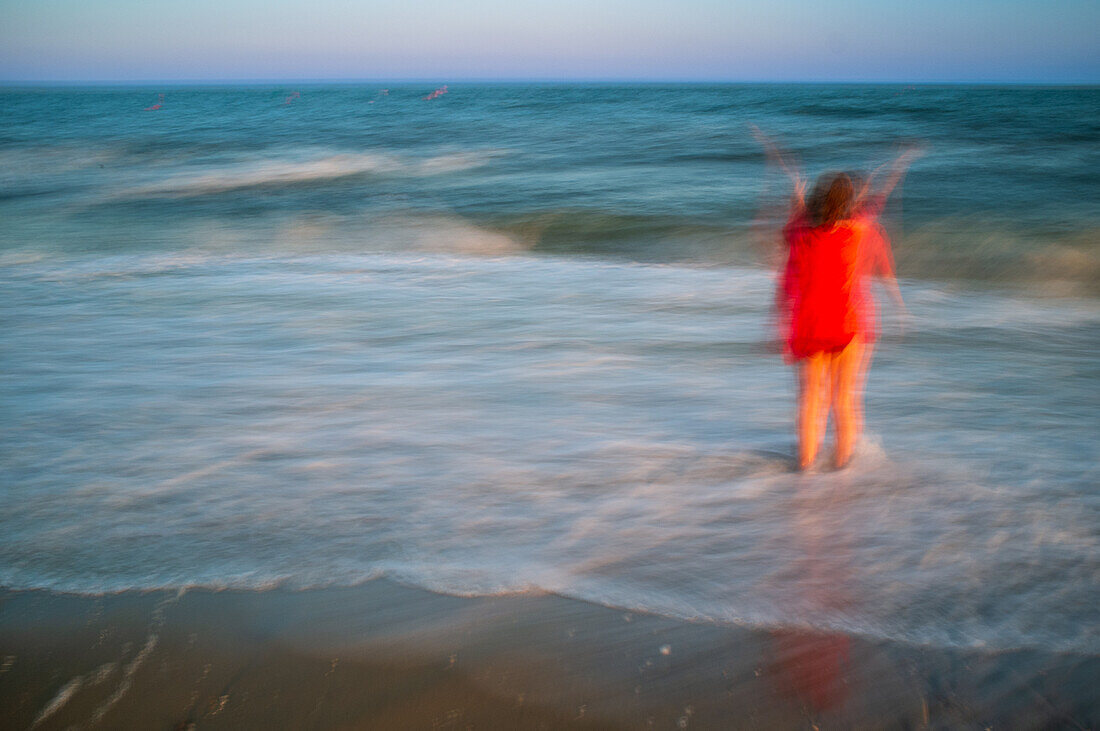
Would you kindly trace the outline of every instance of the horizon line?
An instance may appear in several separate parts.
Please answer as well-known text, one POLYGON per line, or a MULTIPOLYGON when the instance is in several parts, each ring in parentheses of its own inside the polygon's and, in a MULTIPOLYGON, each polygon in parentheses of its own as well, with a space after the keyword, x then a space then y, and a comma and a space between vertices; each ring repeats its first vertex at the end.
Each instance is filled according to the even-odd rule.
POLYGON ((570 84, 707 85, 837 85, 864 86, 987 86, 1074 87, 1083 88, 1100 86, 1100 80, 1092 81, 1025 80, 1012 81, 984 79, 900 80, 818 79, 795 80, 678 78, 576 77, 569 78, 549 77, 454 77, 316 77, 294 78, 219 78, 209 79, 193 78, 171 79, 84 79, 80 80, 20 79, 0 79, 0 87, 115 86, 200 86, 314 84, 352 85, 359 84, 433 84, 446 83, 566 85, 570 84))

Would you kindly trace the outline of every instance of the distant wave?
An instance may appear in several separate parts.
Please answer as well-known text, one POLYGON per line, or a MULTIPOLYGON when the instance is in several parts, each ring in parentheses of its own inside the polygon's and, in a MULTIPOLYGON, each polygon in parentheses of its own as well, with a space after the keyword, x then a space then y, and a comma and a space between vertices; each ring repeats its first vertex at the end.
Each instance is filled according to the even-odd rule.
POLYGON ((448 254, 494 256, 511 255, 526 252, 529 248, 519 237, 507 232, 484 227, 456 216, 437 213, 435 214, 399 215, 389 216, 372 222, 351 235, 347 246, 386 252, 424 252, 448 254))
POLYGON ((970 280, 1039 288, 1050 293, 1077 296, 1100 296, 1100 230, 1086 226, 1078 229, 1054 233, 1030 232, 1017 227, 1011 228, 976 217, 950 217, 927 223, 896 239, 894 249, 900 275, 936 280, 970 280))
POLYGON ((283 157, 249 160, 222 166, 210 167, 179 173, 120 191, 115 198, 170 197, 187 197, 262 186, 282 186, 348 177, 365 174, 421 176, 440 175, 480 167, 500 152, 477 153, 473 152, 452 153, 423 158, 413 158, 384 153, 363 153, 340 153, 296 159, 283 157))
MULTIPOLYGON (((178 225, 171 232, 173 247, 155 252, 211 252, 233 256, 336 253, 436 253, 478 256, 529 254, 710 266, 774 266, 782 255, 777 223, 756 224, 686 215, 607 208, 560 207, 481 215, 461 215, 447 210, 401 209, 355 214, 305 212, 242 222, 226 218, 197 218, 178 225)), ((1100 296, 1100 232, 1089 226, 1055 233, 1009 228, 975 217, 950 217, 891 232, 898 275, 904 278, 979 283, 1027 289, 1033 293, 1091 297, 1100 296)), ((173 183, 143 188, 143 195, 195 196, 236 187, 283 184, 320 179, 320 175, 350 175, 352 170, 396 169, 428 175, 455 165, 477 164, 460 156, 438 156, 413 163, 371 162, 365 157, 354 161, 325 158, 292 173, 286 162, 256 170, 240 168, 231 175, 178 178, 173 183)), ((48 249, 10 249, 0 255, 0 266, 52 258, 48 249)), ((155 251, 119 248, 112 253, 151 253, 155 251)), ((51 252, 62 254, 66 247, 62 243, 51 252)))
POLYGON ((705 221, 689 216, 632 212, 606 209, 559 208, 491 218, 485 222, 488 227, 498 229, 523 242, 526 248, 538 253, 565 254, 588 254, 627 258, 640 261, 663 262, 694 260, 721 262, 749 263, 751 247, 746 238, 746 231, 723 222, 705 221))
MULTIPOLYGON (((710 266, 775 266, 783 252, 777 235, 781 222, 752 222, 748 219, 645 211, 636 207, 573 207, 531 208, 485 214, 461 214, 445 209, 401 208, 345 213, 306 210, 243 220, 224 215, 182 219, 166 236, 167 247, 148 249, 140 238, 136 249, 123 243, 102 253, 213 252, 224 255, 347 253, 437 253, 478 256, 529 254, 710 266)), ((1100 297, 1100 231, 1085 221, 1077 228, 1054 232, 998 224, 983 218, 954 216, 891 230, 898 275, 910 279, 981 283, 1061 296, 1100 297)), ((186 199, 225 191, 335 179, 342 176, 389 171, 403 175, 436 175, 465 166, 483 165, 486 156, 456 154, 409 160, 383 155, 328 156, 299 166, 285 161, 224 167, 217 173, 179 175, 124 191, 129 201, 154 196, 186 199)), ((80 251, 66 241, 60 241, 48 248, 11 247, 0 256, 0 267, 80 251)))
MULTIPOLYGON (((1100 296, 1100 232, 1088 227, 1053 234, 1006 228, 983 219, 951 217, 933 221, 906 231, 891 231, 899 276, 932 280, 963 280, 1039 288, 1048 293, 1075 296, 1100 296)), ((561 208, 487 219, 483 224, 486 228, 500 230, 538 254, 584 254, 628 258, 636 261, 747 265, 780 254, 777 233, 781 223, 752 226, 690 216, 639 213, 604 209, 561 208)))

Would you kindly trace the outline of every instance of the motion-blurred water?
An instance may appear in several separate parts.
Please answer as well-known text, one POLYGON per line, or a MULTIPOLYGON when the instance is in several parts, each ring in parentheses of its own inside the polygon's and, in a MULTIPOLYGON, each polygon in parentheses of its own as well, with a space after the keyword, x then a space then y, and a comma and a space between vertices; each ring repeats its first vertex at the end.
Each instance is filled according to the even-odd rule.
POLYGON ((633 609, 722 622, 815 627, 918 642, 1099 651, 1100 500, 1095 493, 1100 422, 1098 258, 1100 91, 1091 89, 775 86, 456 86, 427 102, 430 87, 363 87, 168 89, 157 112, 155 89, 6 90, 0 97, 0 411, 0 586, 95 593, 158 587, 355 584, 381 575, 457 595, 543 590, 633 609), (793 378, 768 348, 773 279, 764 263, 786 193, 749 132, 749 121, 776 135, 810 170, 874 168, 906 140, 927 147, 887 214, 910 312, 904 334, 889 307, 868 386, 868 435, 851 469, 802 475, 791 472, 793 378))

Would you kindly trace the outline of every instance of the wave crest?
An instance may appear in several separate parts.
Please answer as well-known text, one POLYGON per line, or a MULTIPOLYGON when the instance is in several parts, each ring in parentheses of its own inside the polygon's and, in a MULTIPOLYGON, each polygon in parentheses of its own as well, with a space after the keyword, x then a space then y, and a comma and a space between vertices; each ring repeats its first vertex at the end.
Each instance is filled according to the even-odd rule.
POLYGON ((411 158, 380 152, 341 153, 305 156, 246 160, 226 165, 172 174, 167 177, 123 190, 115 197, 128 198, 157 197, 192 197, 246 188, 283 186, 337 179, 367 174, 380 175, 432 176, 472 169, 486 164, 500 152, 489 151, 484 153, 472 152, 451 153, 422 158, 411 158))

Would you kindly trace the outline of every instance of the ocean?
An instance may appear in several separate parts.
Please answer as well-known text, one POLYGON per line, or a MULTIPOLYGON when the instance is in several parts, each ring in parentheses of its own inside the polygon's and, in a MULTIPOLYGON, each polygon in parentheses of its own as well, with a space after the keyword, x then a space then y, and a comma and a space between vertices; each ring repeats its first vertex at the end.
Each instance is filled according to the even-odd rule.
POLYGON ((432 99, 433 84, 0 89, 0 587, 94 594, 153 589, 349 587, 381 577, 451 595, 549 593, 700 622, 816 629, 932 646, 1100 652, 1100 364, 1100 89, 973 86, 453 84, 432 99), (924 150, 885 212, 909 316, 882 305, 883 325, 866 389, 867 432, 849 469, 792 471, 794 378, 770 344, 776 246, 787 191, 750 132, 753 123, 771 135, 810 172, 875 169, 908 143, 924 150))

